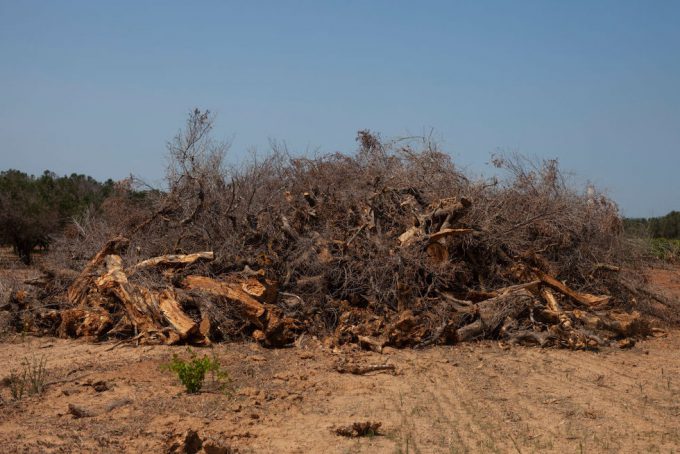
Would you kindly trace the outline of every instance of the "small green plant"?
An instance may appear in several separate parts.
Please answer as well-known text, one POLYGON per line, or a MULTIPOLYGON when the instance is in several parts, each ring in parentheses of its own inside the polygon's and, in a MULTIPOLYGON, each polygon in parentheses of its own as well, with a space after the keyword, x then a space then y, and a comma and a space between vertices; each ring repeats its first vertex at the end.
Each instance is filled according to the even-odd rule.
POLYGON ((10 390, 13 400, 17 401, 22 399, 26 390, 26 376, 25 372, 21 373, 17 373, 16 371, 11 371, 9 379, 9 384, 10 390))
POLYGON ((173 372, 177 374, 178 378, 188 393, 192 394, 197 393, 202 389, 205 379, 206 373, 210 373, 212 381, 215 384, 222 390, 228 381, 228 374, 222 369, 218 360, 214 354, 211 358, 206 355, 200 357, 189 348, 187 350, 191 358, 187 361, 174 354, 171 362, 162 366, 165 369, 173 372))
POLYGON ((14 400, 21 400, 26 394, 31 395, 41 395, 44 391, 46 384, 46 358, 43 356, 40 357, 33 356, 24 358, 22 362, 22 369, 20 372, 12 371, 9 378, 9 384, 11 395, 14 400))

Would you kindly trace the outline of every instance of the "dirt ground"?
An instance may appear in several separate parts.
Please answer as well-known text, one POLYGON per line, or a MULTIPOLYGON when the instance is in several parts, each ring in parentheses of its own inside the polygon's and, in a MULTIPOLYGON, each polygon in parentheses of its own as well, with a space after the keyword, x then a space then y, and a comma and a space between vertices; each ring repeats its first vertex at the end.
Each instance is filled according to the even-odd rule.
POLYGON ((663 268, 655 268, 647 273, 651 284, 656 287, 657 290, 672 298, 680 298, 680 266, 668 266, 663 268))
MULTIPOLYGON (((680 330, 639 342, 630 350, 608 349, 596 353, 520 347, 504 349, 494 342, 431 348, 421 351, 388 349, 382 354, 353 350, 332 351, 313 338, 303 338, 294 349, 266 350, 254 344, 225 344, 198 351, 216 355, 231 377, 227 392, 211 390, 194 395, 186 394, 174 375, 160 368, 175 353, 187 357, 185 347, 117 345, 113 343, 93 344, 81 341, 14 336, 0 344, 0 379, 19 369, 26 358, 45 358, 48 385, 43 395, 12 401, 6 379, 0 388, 0 444, 2 452, 89 452, 116 453, 167 452, 172 436, 192 428, 203 439, 245 453, 310 453, 587 452, 680 452, 680 330), (333 428, 366 421, 381 422, 379 435, 349 439, 335 434, 333 428), (336 366, 346 361, 350 363, 395 365, 396 373, 385 372, 362 376, 338 373, 336 366), (79 419, 68 411, 74 405, 87 414, 79 419)), ((680 290, 678 271, 671 270, 658 280, 671 294, 680 290)))

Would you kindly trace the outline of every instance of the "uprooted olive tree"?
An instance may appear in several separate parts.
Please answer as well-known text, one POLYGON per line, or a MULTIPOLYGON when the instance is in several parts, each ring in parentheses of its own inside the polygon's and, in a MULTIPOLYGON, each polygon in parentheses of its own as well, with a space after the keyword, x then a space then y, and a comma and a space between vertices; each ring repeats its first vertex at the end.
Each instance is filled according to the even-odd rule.
POLYGON ((634 255, 622 234, 621 219, 615 202, 590 187, 578 191, 560 171, 556 160, 532 161, 519 156, 496 156, 492 160, 500 175, 490 179, 470 179, 428 138, 385 141, 371 131, 358 132, 356 153, 295 158, 276 144, 268 156, 254 159, 238 168, 227 168, 223 158, 229 147, 211 138, 213 116, 195 109, 184 128, 168 145, 167 187, 155 193, 145 211, 135 210, 135 221, 89 219, 80 223, 81 234, 57 244, 55 254, 69 250, 70 280, 55 272, 39 283, 53 304, 35 318, 36 329, 99 339, 115 337, 150 341, 204 343, 252 336, 267 346, 290 345, 302 332, 320 336, 335 344, 356 343, 375 350, 387 345, 413 347, 486 338, 531 345, 594 348, 617 341, 630 346, 629 339, 650 332, 649 318, 676 320, 673 304, 645 290, 634 263, 634 255))

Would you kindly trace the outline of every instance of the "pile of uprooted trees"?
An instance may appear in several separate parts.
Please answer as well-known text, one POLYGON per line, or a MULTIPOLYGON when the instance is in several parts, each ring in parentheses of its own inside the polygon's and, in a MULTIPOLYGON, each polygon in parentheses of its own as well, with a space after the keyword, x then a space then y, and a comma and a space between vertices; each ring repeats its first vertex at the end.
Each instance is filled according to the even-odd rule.
POLYGON ((351 156, 336 154, 312 159, 292 158, 280 152, 237 171, 221 171, 218 153, 206 142, 208 117, 197 112, 171 146, 172 164, 167 192, 158 192, 146 215, 126 224, 115 223, 125 215, 120 210, 105 222, 80 223, 67 255, 86 257, 68 270, 52 270, 34 284, 43 286, 34 303, 15 301, 12 307, 29 315, 22 325, 37 331, 97 339, 132 339, 139 342, 204 344, 252 337, 267 347, 291 345, 300 335, 315 335, 334 344, 354 343, 379 351, 383 346, 412 347, 494 338, 506 343, 586 349, 617 343, 625 347, 651 331, 649 319, 675 320, 671 303, 649 292, 635 271, 634 255, 624 237, 616 205, 591 188, 582 193, 571 189, 553 161, 534 164, 519 158, 495 158, 493 163, 511 175, 505 180, 470 180, 428 141, 416 152, 411 143, 384 143, 367 131, 359 132, 359 153, 351 156))
MULTIPOLYGON (((207 344, 213 341, 248 334, 263 345, 275 347, 290 345, 301 334, 313 331, 318 320, 306 307, 305 299, 285 288, 264 269, 254 270, 247 266, 242 270, 218 276, 192 273, 196 265, 215 261, 213 251, 158 256, 125 266, 121 257, 131 242, 122 236, 109 240, 86 265, 69 286, 60 307, 43 310, 39 317, 42 327, 51 327, 58 335, 96 339, 124 338, 146 343, 178 343, 207 344), (152 287, 134 281, 134 275, 151 271, 156 274, 152 287), (240 323, 229 325, 223 323, 225 314, 240 323), (230 327, 238 332, 223 332, 230 327)), ((607 295, 595 295, 575 290, 537 267, 505 257, 518 283, 500 288, 467 290, 462 295, 450 288, 434 288, 430 297, 411 297, 407 283, 397 283, 397 308, 377 311, 361 299, 336 301, 337 321, 326 333, 329 340, 337 344, 357 343, 366 348, 381 350, 384 346, 417 347, 440 343, 454 343, 489 338, 517 344, 592 349, 616 342, 621 346, 633 345, 635 338, 649 334, 652 329, 637 310, 624 310, 607 295)), ((452 243, 478 233, 473 228, 456 226, 456 219, 472 205, 468 199, 438 202, 426 221, 403 232, 393 247, 410 249, 423 256, 423 261, 442 267, 450 266, 452 243)), ((619 273, 617 266, 599 264, 594 272, 619 273)), ((316 254, 333 254, 322 249, 316 254)))

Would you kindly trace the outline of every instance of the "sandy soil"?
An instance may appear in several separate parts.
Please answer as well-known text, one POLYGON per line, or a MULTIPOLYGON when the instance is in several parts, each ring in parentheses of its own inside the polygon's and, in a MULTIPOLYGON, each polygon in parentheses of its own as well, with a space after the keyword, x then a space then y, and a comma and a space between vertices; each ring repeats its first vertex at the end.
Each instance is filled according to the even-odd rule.
POLYGON ((671 332, 665 337, 642 342, 630 350, 610 350, 597 353, 519 348, 504 350, 492 342, 469 346, 439 347, 420 352, 388 350, 385 354, 325 351, 312 340, 293 350, 266 350, 250 344, 216 346, 213 351, 231 374, 231 396, 212 391, 188 396, 173 376, 158 367, 175 353, 186 354, 182 347, 116 347, 56 339, 18 338, 1 346, 0 357, 4 371, 19 369, 21 360, 34 355, 46 357, 49 385, 44 395, 11 402, 8 389, 1 389, 4 402, 0 419, 0 442, 5 452, 166 452, 169 437, 189 428, 242 452, 315 452, 338 453, 363 452, 669 452, 680 447, 680 332, 671 332), (396 375, 387 373, 365 376, 338 373, 334 366, 345 359, 366 364, 391 363, 397 367, 396 375), (381 436, 352 439, 333 434, 333 427, 366 420, 382 422, 381 436), (93 416, 76 418, 68 412, 69 403, 85 410, 93 416), (122 405, 109 411, 106 407, 115 402, 122 405))
MULTIPOLYGON (((81 341, 15 336, 0 343, 0 379, 20 369, 25 359, 45 358, 48 384, 44 394, 13 401, 5 379, 0 386, 0 451, 30 453, 55 452, 137 453, 166 452, 174 436, 188 429, 196 430, 201 438, 243 453, 315 453, 592 452, 678 452, 680 445, 680 331, 670 331, 664 335, 640 342, 630 350, 608 349, 597 353, 523 348, 503 349, 494 342, 433 348, 420 351, 387 349, 383 355, 355 350, 331 351, 312 338, 303 339, 298 348, 267 351, 254 344, 228 344, 198 351, 215 355, 232 377, 227 393, 211 389, 196 395, 186 394, 174 375, 160 368, 175 353, 187 357, 184 347, 90 344, 81 341), (348 439, 335 434, 333 428, 363 421, 381 422, 380 435, 348 439), (336 366, 344 362, 366 364, 393 364, 397 374, 386 372, 362 376, 338 373, 336 366), (88 413, 79 419, 68 411, 71 404, 88 413)), ((679 273, 671 270, 657 279, 671 294, 680 295, 679 273)))
POLYGON ((656 268, 647 273, 651 284, 656 287, 656 289, 671 297, 680 298, 680 268, 675 266, 669 266, 665 268, 656 268))

